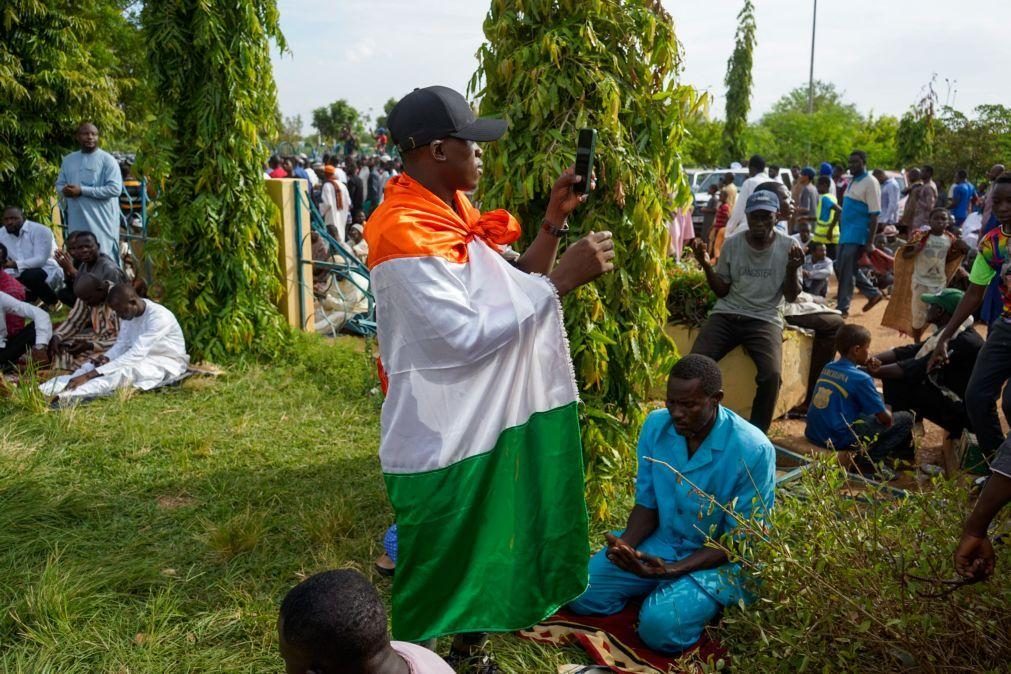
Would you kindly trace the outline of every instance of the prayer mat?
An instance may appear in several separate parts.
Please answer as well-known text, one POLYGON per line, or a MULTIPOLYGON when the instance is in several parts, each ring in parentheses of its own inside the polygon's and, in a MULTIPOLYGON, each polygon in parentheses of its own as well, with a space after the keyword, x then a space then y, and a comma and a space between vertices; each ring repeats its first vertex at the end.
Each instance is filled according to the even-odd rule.
POLYGON ((622 674, 694 674, 702 671, 702 665, 708 661, 727 660, 727 650, 705 633, 697 644, 679 654, 664 654, 652 650, 643 643, 636 632, 640 607, 639 602, 630 602, 621 612, 608 616, 589 616, 577 615, 564 609, 531 628, 518 632, 519 637, 544 644, 560 646, 579 644, 596 664, 622 674))

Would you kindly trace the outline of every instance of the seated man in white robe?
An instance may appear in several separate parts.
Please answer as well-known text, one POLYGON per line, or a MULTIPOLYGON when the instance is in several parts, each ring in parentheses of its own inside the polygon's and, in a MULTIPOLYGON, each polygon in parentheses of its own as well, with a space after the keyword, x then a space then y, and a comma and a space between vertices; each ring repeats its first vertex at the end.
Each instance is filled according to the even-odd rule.
POLYGON ((56 397, 61 403, 110 395, 120 388, 131 387, 146 391, 178 381, 186 372, 189 362, 181 329, 174 315, 166 308, 150 300, 141 298, 130 284, 124 283, 112 287, 106 301, 120 319, 120 329, 115 343, 105 354, 94 358, 70 375, 60 376, 41 385, 43 394, 56 397))

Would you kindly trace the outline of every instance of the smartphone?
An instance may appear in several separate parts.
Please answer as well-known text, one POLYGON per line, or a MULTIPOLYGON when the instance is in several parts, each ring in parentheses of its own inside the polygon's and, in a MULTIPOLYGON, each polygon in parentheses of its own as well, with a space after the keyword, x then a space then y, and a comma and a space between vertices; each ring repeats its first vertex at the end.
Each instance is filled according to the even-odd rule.
POLYGON ((597 136, 597 130, 590 128, 579 129, 575 166, 575 173, 584 179, 573 186, 573 192, 580 194, 586 194, 589 190, 593 171, 595 148, 597 136))

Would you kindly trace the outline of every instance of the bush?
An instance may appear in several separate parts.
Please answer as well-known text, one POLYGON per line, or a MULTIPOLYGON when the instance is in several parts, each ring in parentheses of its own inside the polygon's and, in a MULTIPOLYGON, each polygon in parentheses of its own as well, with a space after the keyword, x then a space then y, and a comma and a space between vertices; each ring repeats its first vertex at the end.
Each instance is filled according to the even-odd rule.
POLYGON ((954 572, 952 560, 961 521, 969 506, 964 489, 955 482, 937 481, 930 490, 898 500, 871 489, 858 498, 845 496, 845 475, 837 465, 817 464, 786 493, 782 489, 766 535, 747 525, 766 541, 752 548, 748 556, 756 584, 757 603, 743 610, 729 610, 720 633, 735 662, 746 663, 749 671, 898 672, 975 671, 1005 671, 1011 659, 1011 613, 1007 609, 1011 594, 1005 581, 1011 562, 1006 546, 998 546, 998 573, 1006 576, 977 586, 963 586, 954 572))
POLYGON ((716 301, 716 297, 707 283, 705 274, 693 260, 670 264, 670 287, 666 304, 670 322, 692 326, 700 326, 706 319, 716 301))

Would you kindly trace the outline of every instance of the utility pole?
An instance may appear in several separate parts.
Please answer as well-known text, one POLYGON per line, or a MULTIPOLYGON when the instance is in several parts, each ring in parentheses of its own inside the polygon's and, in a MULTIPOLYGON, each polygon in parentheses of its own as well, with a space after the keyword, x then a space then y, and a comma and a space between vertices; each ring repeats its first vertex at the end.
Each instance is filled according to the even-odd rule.
POLYGON ((814 0, 813 7, 812 33, 811 44, 810 69, 809 74, 809 90, 808 113, 813 115, 814 83, 813 77, 815 46, 815 40, 817 20, 817 8, 818 0, 814 0))

